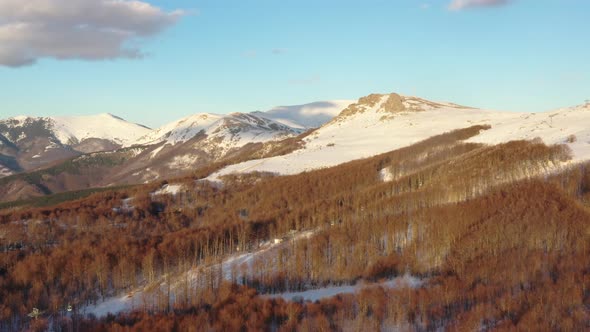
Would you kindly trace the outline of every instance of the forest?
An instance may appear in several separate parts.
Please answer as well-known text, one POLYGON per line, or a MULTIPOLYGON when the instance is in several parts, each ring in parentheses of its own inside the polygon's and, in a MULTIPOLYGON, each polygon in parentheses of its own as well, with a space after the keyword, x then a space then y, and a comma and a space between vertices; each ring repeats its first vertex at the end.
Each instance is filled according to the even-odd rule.
POLYGON ((509 331, 590 330, 590 163, 573 163, 566 145, 546 146, 541 140, 515 141, 492 146, 467 142, 489 126, 474 126, 433 137, 403 149, 329 168, 288 176, 259 173, 226 176, 221 184, 203 180, 216 166, 197 170, 191 176, 97 192, 85 197, 47 206, 8 205, 0 211, 0 330, 63 331, 391 331, 509 331), (370 285, 355 292, 314 300, 282 298, 282 293, 358 284, 370 285), (100 316, 90 309, 119 296, 137 298, 134 308, 100 316), (417 281, 390 287, 388 282, 410 278, 417 281))

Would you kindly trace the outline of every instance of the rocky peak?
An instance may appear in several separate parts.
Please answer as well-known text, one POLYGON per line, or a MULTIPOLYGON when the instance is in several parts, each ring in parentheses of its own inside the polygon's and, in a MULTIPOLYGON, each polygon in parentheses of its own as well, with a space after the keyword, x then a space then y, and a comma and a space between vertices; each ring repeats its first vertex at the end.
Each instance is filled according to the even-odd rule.
POLYGON ((406 110, 404 103, 403 97, 395 93, 390 93, 387 98, 382 104, 378 111, 378 112, 391 113, 391 114, 396 113, 402 112, 406 110))

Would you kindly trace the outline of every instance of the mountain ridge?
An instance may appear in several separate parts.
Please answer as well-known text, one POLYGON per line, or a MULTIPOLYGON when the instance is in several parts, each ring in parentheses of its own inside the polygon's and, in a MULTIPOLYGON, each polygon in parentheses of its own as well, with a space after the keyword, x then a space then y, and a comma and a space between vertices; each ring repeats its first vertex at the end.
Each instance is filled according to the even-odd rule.
POLYGON ((360 98, 358 102, 350 105, 328 123, 310 132, 301 148, 286 155, 249 161, 227 167, 208 177, 215 182, 227 174, 250 172, 267 172, 284 175, 295 174, 315 169, 334 166, 349 161, 368 157, 407 146, 432 136, 448 131, 476 125, 490 125, 491 129, 470 139, 470 142, 493 144, 504 143, 513 140, 531 140, 539 137, 547 144, 567 144, 572 151, 574 163, 590 159, 590 129, 585 124, 590 123, 590 106, 586 104, 540 113, 528 113, 506 112, 478 109, 446 102, 433 102, 417 97, 392 94, 373 94, 360 98))
MULTIPOLYGON (((115 185, 145 183, 195 172, 201 174, 208 168, 208 180, 218 181, 226 175, 259 172, 286 175, 332 166, 401 148, 441 133, 482 124, 492 128, 471 138, 469 142, 491 144, 498 144, 513 140, 533 140, 539 136, 546 144, 566 144, 572 152, 572 163, 590 159, 590 131, 583 125, 590 122, 590 103, 543 113, 521 113, 484 110, 447 102, 430 101, 419 97, 390 93, 368 95, 351 104, 347 101, 319 102, 293 106, 276 107, 266 112, 220 114, 210 113, 196 113, 149 131, 134 141, 129 139, 124 145, 93 138, 74 145, 63 144, 42 125, 38 124, 30 129, 38 133, 22 140, 29 146, 12 146, 11 140, 0 137, 0 177, 10 177, 4 182, 13 184, 9 192, 39 194, 37 187, 49 188, 50 193, 115 185), (39 152, 30 146, 43 145, 46 160, 40 160, 39 152), (39 170, 34 177, 17 177, 33 170, 39 170), (90 159, 79 159, 88 153, 95 153, 90 159), (307 127, 320 122, 319 128, 307 127), (83 174, 93 174, 86 180, 83 174)), ((24 198, 7 194, 6 185, 0 192, 3 201, 24 198)), ((121 120, 115 115, 104 113, 98 116, 121 120)), ((16 121, 25 121, 28 117, 18 117, 16 121)), ((18 132, 11 138, 18 138, 22 133, 18 132)))

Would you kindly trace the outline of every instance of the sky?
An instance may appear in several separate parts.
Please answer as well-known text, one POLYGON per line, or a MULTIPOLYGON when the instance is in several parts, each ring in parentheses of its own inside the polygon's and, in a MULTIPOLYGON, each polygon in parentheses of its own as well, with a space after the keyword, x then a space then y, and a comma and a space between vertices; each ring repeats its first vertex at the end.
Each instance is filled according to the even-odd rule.
POLYGON ((220 113, 262 111, 280 105, 294 105, 323 100, 354 99, 372 93, 397 93, 495 110, 538 112, 580 104, 590 98, 590 19, 590 1, 584 0, 299 0, 209 0, 140 0, 132 2, 124 0, 0 0, 0 118, 22 115, 44 116, 112 113, 131 121, 155 127, 187 115, 202 112, 220 113))

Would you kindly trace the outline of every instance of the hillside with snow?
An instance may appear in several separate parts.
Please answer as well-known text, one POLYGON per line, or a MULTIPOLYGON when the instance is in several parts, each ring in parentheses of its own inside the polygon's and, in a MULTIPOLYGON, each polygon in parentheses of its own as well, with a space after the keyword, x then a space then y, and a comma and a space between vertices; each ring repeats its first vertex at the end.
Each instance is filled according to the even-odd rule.
POLYGON ((197 113, 169 123, 157 128, 134 141, 133 144, 144 145, 164 143, 172 145, 187 142, 201 133, 219 138, 220 128, 236 127, 232 131, 233 141, 241 140, 245 143, 252 141, 257 142, 267 141, 274 138, 267 135, 273 131, 277 131, 281 134, 287 131, 299 133, 304 130, 320 127, 333 118, 354 101, 350 100, 336 100, 332 101, 324 101, 292 106, 279 106, 264 112, 220 114, 208 113, 197 113), (243 139, 237 139, 235 135, 237 131, 245 133, 245 128, 252 131, 244 135, 243 139))
POLYGON ((176 176, 221 160, 252 146, 254 150, 259 149, 264 143, 281 140, 299 134, 301 130, 292 128, 271 120, 248 113, 233 113, 228 115, 198 114, 164 126, 141 138, 136 144, 147 145, 147 150, 129 163, 114 176, 111 183, 115 183, 119 181, 142 183, 166 177, 176 176))
POLYGON ((164 178, 179 176, 214 163, 233 158, 249 159, 250 154, 273 149, 265 144, 275 144, 287 138, 293 138, 311 127, 318 127, 330 120, 348 105, 349 101, 320 102, 297 106, 278 107, 267 112, 237 113, 226 114, 198 113, 169 123, 153 130, 127 122, 108 113, 92 116, 36 118, 23 116, 0 121, 0 177, 9 177, 2 189, 5 193, 1 200, 11 200, 29 198, 19 193, 41 194, 37 187, 50 188, 46 193, 54 193, 53 189, 64 191, 84 189, 89 186, 108 186, 118 184, 144 183, 164 178), (78 165, 76 157, 95 152, 100 152, 81 167, 92 176, 92 180, 87 181, 69 171, 71 163, 78 165), (20 181, 20 177, 10 177, 23 172, 37 172, 33 182, 20 181), (105 169, 103 160, 108 160, 112 167, 105 169), (116 154, 110 153, 122 148, 126 151, 116 154), (128 153, 134 146, 137 153, 128 153))
POLYGON ((213 162, 219 161, 249 146, 254 146, 254 150, 260 149, 264 143, 276 142, 299 135, 311 127, 318 127, 330 120, 349 104, 349 101, 335 101, 331 102, 320 102, 297 106, 278 107, 266 112, 237 113, 225 114, 198 113, 170 123, 154 130, 138 139, 132 144, 139 145, 150 145, 150 150, 140 157, 141 161, 136 163, 136 171, 130 173, 131 178, 141 178, 140 182, 150 181, 160 177, 160 174, 175 174, 200 167, 213 162))
POLYGON ((0 120, 0 163, 5 171, 0 172, 0 178, 17 172, 35 169, 49 165, 55 162, 78 156, 81 154, 102 151, 111 151, 130 144, 151 130, 146 127, 128 122, 111 114, 106 113, 90 116, 69 116, 41 117, 19 116, 0 120))
POLYGON ((304 147, 287 155, 249 161, 226 167, 208 178, 217 181, 221 176, 234 173, 245 173, 257 171, 281 174, 295 174, 305 171, 332 166, 353 160, 367 157, 404 147, 433 136, 456 129, 469 127, 475 125, 490 125, 492 128, 474 137, 469 141, 490 144, 496 144, 513 140, 541 138, 545 144, 566 144, 571 148, 574 162, 590 159, 590 104, 541 113, 524 113, 491 111, 466 107, 450 103, 432 102, 420 98, 389 94, 387 95, 371 95, 360 99, 358 103, 351 105, 329 123, 314 131, 304 139, 304 147))
POLYGON ((184 142, 191 139, 224 116, 222 115, 207 113, 199 113, 197 114, 191 115, 164 125, 156 129, 137 139, 134 143, 142 145, 149 144, 155 144, 165 142, 173 145, 180 142, 184 142))
MULTIPOLYGON (((83 166, 96 177, 92 182, 71 179, 71 175, 44 176, 42 183, 11 182, 13 192, 39 192, 23 188, 40 185, 63 190, 85 189, 85 183, 101 186, 141 183, 182 175, 218 162, 230 164, 207 177, 215 182, 227 174, 259 171, 287 175, 332 166, 405 147, 433 136, 456 129, 489 124, 491 128, 468 140, 477 143, 496 144, 519 139, 531 140, 539 138, 547 144, 567 144, 573 153, 571 163, 590 159, 590 104, 539 113, 503 112, 477 109, 444 102, 435 102, 409 96, 372 94, 354 103, 344 100, 275 108, 266 112, 234 113, 225 115, 208 113, 195 114, 152 130, 125 121, 109 114, 86 117, 64 117, 44 118, 18 117, 0 121, 0 178, 38 169, 60 161, 64 162, 85 153, 114 151, 122 146, 142 146, 135 154, 124 153, 125 158, 117 161, 116 166, 106 169, 100 164, 83 166), (70 179, 67 186, 63 183, 66 178, 70 179), (306 129, 317 125, 318 129, 306 129)), ((18 195, 3 199, 19 199, 18 195)), ((103 155, 108 160, 112 155, 103 155)))
POLYGON ((41 131, 44 129, 58 140, 59 143, 66 145, 72 145, 77 144, 91 138, 108 140, 121 145, 125 145, 135 141, 140 137, 148 133, 150 129, 144 126, 132 123, 108 113, 98 114, 99 115, 81 116, 30 117, 26 116, 19 116, 0 121, 2 128, 2 134, 16 143, 30 136, 26 133, 27 127, 38 126, 37 130, 41 131))

